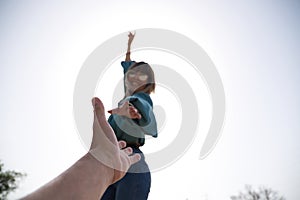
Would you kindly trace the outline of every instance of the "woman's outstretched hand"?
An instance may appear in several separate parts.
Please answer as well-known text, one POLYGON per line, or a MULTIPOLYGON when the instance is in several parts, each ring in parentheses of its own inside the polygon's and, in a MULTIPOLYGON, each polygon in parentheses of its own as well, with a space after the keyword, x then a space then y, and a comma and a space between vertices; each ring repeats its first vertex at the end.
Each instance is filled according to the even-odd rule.
POLYGON ((128 101, 124 102, 120 107, 107 111, 111 114, 116 114, 121 116, 125 116, 132 119, 141 119, 142 117, 138 110, 131 104, 128 101))

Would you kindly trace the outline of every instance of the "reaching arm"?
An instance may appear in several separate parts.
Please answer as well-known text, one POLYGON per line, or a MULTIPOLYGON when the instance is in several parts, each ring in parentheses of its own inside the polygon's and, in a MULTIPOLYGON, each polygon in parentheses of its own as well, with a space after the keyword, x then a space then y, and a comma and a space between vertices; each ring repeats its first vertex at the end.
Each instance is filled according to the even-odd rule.
POLYGON ((36 191, 21 199, 24 200, 41 200, 39 199, 48 200, 63 200, 67 199, 78 200, 99 200, 109 185, 121 179, 132 164, 136 163, 141 157, 137 154, 132 155, 132 149, 129 147, 125 148, 127 144, 123 141, 118 142, 115 134, 105 118, 103 103, 97 98, 93 99, 94 112, 93 135, 92 143, 89 152, 85 155, 59 176, 40 188, 36 191))
POLYGON ((134 34, 131 32, 129 32, 128 37, 128 44, 126 56, 125 61, 131 61, 130 55, 131 45, 133 40, 135 36, 135 32, 134 34))

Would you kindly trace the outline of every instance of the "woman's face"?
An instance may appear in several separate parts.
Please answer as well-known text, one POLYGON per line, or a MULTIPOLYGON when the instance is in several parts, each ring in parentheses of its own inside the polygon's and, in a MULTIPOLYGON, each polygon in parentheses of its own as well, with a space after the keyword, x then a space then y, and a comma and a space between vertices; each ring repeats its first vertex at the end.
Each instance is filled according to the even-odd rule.
POLYGON ((127 71, 127 72, 125 75, 125 83, 127 90, 131 93, 135 91, 139 88, 146 85, 148 82, 148 78, 149 76, 142 70, 142 66, 137 66, 139 67, 136 67, 127 71))

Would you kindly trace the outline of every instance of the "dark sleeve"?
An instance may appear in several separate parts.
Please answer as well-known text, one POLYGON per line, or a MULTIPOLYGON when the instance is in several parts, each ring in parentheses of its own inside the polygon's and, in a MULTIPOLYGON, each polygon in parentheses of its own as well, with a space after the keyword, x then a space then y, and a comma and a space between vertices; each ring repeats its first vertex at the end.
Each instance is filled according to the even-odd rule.
POLYGON ((135 63, 135 61, 122 61, 121 64, 122 65, 124 74, 125 74, 131 65, 135 63))

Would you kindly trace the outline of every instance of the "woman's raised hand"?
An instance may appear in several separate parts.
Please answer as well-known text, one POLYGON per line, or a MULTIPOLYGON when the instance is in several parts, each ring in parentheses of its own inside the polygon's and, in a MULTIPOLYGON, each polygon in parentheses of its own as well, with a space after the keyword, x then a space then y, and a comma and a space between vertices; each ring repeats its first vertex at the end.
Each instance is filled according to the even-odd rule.
POLYGON ((136 33, 134 32, 135 33, 129 32, 128 37, 128 45, 132 45, 131 44, 134 38, 136 33))

